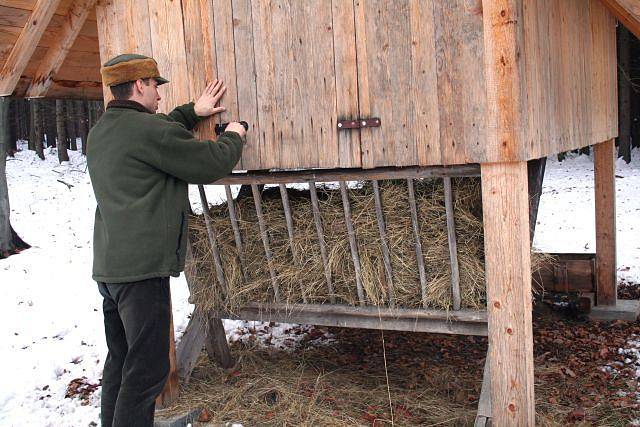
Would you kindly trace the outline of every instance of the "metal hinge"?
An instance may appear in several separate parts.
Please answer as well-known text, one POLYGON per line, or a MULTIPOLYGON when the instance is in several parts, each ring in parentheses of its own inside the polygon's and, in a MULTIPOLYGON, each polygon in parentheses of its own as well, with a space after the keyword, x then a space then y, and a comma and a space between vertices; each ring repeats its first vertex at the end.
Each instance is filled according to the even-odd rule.
POLYGON ((360 119, 348 120, 338 120, 337 126, 339 130, 346 129, 358 129, 372 127, 380 127, 381 123, 380 118, 358 118, 360 119))

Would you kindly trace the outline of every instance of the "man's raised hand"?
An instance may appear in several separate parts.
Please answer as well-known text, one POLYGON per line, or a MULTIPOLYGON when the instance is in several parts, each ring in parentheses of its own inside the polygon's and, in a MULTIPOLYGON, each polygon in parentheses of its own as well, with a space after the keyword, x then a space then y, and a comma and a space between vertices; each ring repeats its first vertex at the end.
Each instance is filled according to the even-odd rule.
POLYGON ((222 80, 214 80, 213 82, 209 83, 200 97, 195 103, 194 110, 197 115, 201 117, 205 117, 225 111, 225 107, 220 106, 216 107, 216 105, 222 97, 227 88, 223 84, 222 80))

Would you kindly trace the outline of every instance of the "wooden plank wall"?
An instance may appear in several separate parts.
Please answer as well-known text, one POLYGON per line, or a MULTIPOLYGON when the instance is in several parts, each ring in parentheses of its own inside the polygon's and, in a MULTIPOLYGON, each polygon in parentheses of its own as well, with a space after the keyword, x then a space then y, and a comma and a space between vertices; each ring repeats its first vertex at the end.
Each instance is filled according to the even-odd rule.
MULTIPOLYGON (((615 19, 602 5, 599 0, 525 0, 523 4, 524 30, 524 88, 527 95, 526 100, 524 121, 526 131, 523 142, 526 146, 523 154, 528 160, 601 142, 617 135, 617 117, 615 19)), ((520 156, 512 160, 524 159, 520 156)))
MULTIPOLYGON (((102 93, 99 70, 100 66, 96 20, 96 14, 92 11, 71 48, 61 68, 54 78, 54 83, 46 95, 50 97, 82 97, 92 99, 99 99, 102 93)), ((36 2, 35 0, 0 0, 0 67, 6 60, 8 55, 27 21, 36 2)), ((33 76, 51 44, 57 39, 57 34, 65 22, 65 17, 73 0, 62 0, 45 32, 41 38, 14 92, 14 96, 24 96, 33 76)))
MULTIPOLYGON (((163 88, 162 109, 197 98, 207 80, 221 77, 228 88, 223 103, 228 110, 216 120, 247 120, 251 127, 240 169, 361 167, 459 164, 527 160, 600 142, 617 135, 615 48, 615 20, 598 0, 517 0, 522 12, 521 126, 518 147, 493 146, 500 139, 487 140, 482 9, 480 0, 431 1, 397 0, 393 2, 336 0, 301 2, 293 0, 185 0, 181 3, 152 0, 99 0, 98 21, 108 30, 101 34, 103 59, 126 50, 152 54, 171 83, 163 88), (338 118, 381 117, 383 127, 337 132, 338 118)), ((200 136, 214 138, 212 123, 201 124, 200 136)))

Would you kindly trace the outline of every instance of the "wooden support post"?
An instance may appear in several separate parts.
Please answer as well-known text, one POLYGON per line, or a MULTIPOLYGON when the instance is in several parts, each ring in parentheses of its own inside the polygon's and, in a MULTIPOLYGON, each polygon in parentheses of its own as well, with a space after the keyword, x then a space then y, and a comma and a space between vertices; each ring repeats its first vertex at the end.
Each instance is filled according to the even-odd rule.
POLYGON ((388 298, 390 307, 395 307, 394 295, 393 276, 390 254, 387 240, 386 231, 379 188, 377 179, 372 181, 376 208, 376 214, 378 226, 381 242, 381 246, 388 288, 388 298))
POLYGON ((614 139, 593 146, 594 151, 595 205, 596 235, 596 243, 597 305, 615 305, 617 301, 616 245, 616 220, 615 197, 615 150, 614 139))
POLYGON ((206 194, 202 185, 198 185, 199 192, 207 231, 211 250, 213 256, 216 273, 216 277, 221 287, 221 290, 225 299, 228 297, 228 291, 223 269, 215 232, 210 216, 206 194))
POLYGON ((332 285, 331 272, 328 261, 328 256, 324 236, 318 200, 317 195, 316 184, 313 180, 309 185, 313 215, 322 258, 325 277, 329 294, 331 305, 336 303, 334 290, 332 285))
MULTIPOLYGON (((279 188, 281 196, 287 229, 291 253, 294 265, 299 264, 299 260, 295 246, 294 241, 294 230, 293 219, 292 217, 290 203, 286 186, 286 184, 279 184, 279 188)), ((304 303, 307 303, 306 292, 304 284, 300 282, 300 288, 302 297, 304 303)))
POLYGON ((169 355, 170 366, 168 379, 161 393, 156 399, 156 407, 159 409, 166 407, 172 403, 178 398, 179 392, 179 380, 176 356, 176 352, 173 320, 172 311, 172 305, 170 300, 170 309, 171 314, 170 318, 169 355))
POLYGON ((455 226, 453 199, 451 180, 450 176, 443 178, 444 182, 445 205, 446 217, 447 221, 448 241, 450 256, 451 278, 453 309, 456 310, 460 310, 461 304, 459 266, 457 254, 457 244, 455 226))
POLYGON ((234 200, 231 191, 229 184, 224 186, 226 195, 229 214, 235 241, 238 258, 241 268, 242 275, 244 280, 247 281, 247 276, 244 256, 242 240, 240 232, 234 200))
POLYGON ((475 420, 474 427, 490 427, 492 414, 491 407, 491 386, 490 363, 489 352, 488 350, 484 366, 483 379, 478 406, 477 415, 475 420))
POLYGON ((361 306, 365 306, 365 297, 362 282, 362 276, 361 267, 355 232, 353 225, 346 184, 344 181, 339 181, 340 188, 343 205, 345 219, 354 267, 358 298, 361 306))
POLYGON ((489 328, 489 349, 493 419, 496 425, 534 426, 535 422, 532 315, 531 272, 529 234, 529 204, 527 194, 527 162, 486 164, 481 165, 487 296, 487 305, 489 328))
POLYGON ((224 369, 229 369, 235 365, 235 360, 231 355, 229 346, 226 339, 226 335, 222 321, 219 317, 217 317, 212 314, 207 314, 207 320, 205 346, 209 359, 215 362, 224 369))
POLYGON ((274 293, 275 302, 280 302, 280 295, 279 288, 275 271, 272 260, 272 253, 270 247, 269 239, 261 205, 261 195, 256 184, 251 184, 251 188, 252 192, 260 230, 270 275, 272 285, 274 293))
POLYGON ((426 295, 427 295, 426 285, 427 285, 423 253, 421 244, 419 224, 417 214, 417 209, 414 190, 413 179, 407 179, 409 199, 409 203, 415 242, 415 249, 421 287, 421 294, 424 308, 427 307, 426 295))

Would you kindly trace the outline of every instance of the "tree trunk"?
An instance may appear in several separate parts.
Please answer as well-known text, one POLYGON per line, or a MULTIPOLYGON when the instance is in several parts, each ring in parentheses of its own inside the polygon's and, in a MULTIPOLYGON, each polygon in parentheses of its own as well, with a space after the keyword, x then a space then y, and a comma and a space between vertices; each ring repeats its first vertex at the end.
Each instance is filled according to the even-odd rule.
POLYGON ((47 146, 52 147, 56 147, 57 145, 56 138, 57 140, 57 126, 56 121, 55 100, 46 100, 46 110, 45 121, 46 125, 45 127, 47 143, 47 146))
POLYGON ((67 149, 67 138, 65 124, 65 101, 58 99, 55 102, 56 108, 55 112, 56 118, 56 123, 58 138, 57 144, 58 150, 58 156, 59 162, 69 161, 67 149))
POLYGON ((630 32, 623 25, 618 25, 618 90, 619 96, 618 100, 619 106, 618 110, 619 118, 619 136, 617 140, 618 146, 618 157, 622 157, 626 163, 630 163, 631 159, 631 74, 630 59, 631 36, 630 32))
POLYGON ((82 146, 82 154, 86 156, 86 147, 88 132, 87 121, 87 114, 86 101, 80 100, 81 101, 76 101, 75 108, 77 124, 78 124, 78 131, 82 146))
POLYGON ((74 101, 68 100, 66 101, 67 119, 66 123, 67 125, 67 135, 69 142, 69 148, 74 151, 77 150, 77 144, 76 137, 77 139, 76 121, 76 117, 74 109, 74 101))
POLYGON ((35 150, 35 124, 34 120, 35 114, 35 99, 31 99, 28 101, 29 105, 29 123, 28 146, 28 150, 35 150))
POLYGON ((7 122, 7 126, 9 127, 9 139, 7 147, 7 154, 13 157, 17 151, 18 128, 17 127, 17 105, 16 100, 10 100, 8 108, 9 110, 9 118, 7 122))
POLYGON ((45 159, 44 153, 43 138, 43 114, 41 114, 42 103, 40 99, 33 99, 32 102, 34 107, 32 111, 33 112, 32 119, 32 125, 34 128, 34 142, 35 150, 39 158, 43 160, 45 159))
POLYGON ((0 153, 4 153, 0 157, 0 259, 7 257, 19 250, 30 247, 20 239, 11 226, 10 221, 10 209, 6 176, 6 157, 4 154, 9 144, 10 133, 9 128, 9 114, 10 98, 6 97, 0 97, 0 153))

